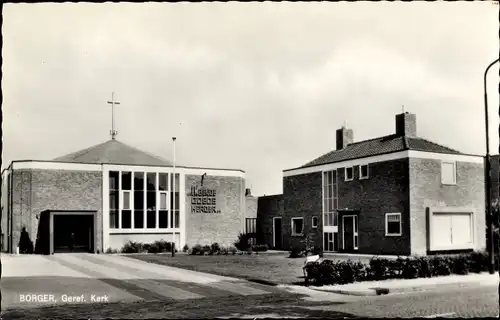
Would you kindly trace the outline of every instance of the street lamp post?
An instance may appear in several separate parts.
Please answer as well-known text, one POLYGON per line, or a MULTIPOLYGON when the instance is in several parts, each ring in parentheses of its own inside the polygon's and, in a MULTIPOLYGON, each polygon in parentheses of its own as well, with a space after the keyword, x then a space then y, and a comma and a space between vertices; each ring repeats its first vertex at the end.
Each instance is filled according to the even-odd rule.
POLYGON ((486 209, 487 215, 489 219, 488 227, 489 241, 489 273, 494 275, 495 269, 495 256, 494 254, 495 250, 494 223, 495 225, 494 219, 491 208, 491 165, 490 161, 489 140, 489 126, 487 90, 487 74, 489 70, 493 65, 499 61, 499 58, 490 64, 486 69, 484 73, 484 95, 485 117, 486 143, 486 159, 485 168, 486 190, 486 209))
POLYGON ((172 215, 173 235, 172 256, 176 255, 175 254, 175 240, 176 234, 175 229, 177 221, 176 220, 176 216, 175 212, 176 208, 176 182, 175 177, 176 177, 175 173, 176 163, 176 137, 172 137, 173 145, 173 163, 172 188, 173 192, 172 193, 173 197, 172 206, 172 215))

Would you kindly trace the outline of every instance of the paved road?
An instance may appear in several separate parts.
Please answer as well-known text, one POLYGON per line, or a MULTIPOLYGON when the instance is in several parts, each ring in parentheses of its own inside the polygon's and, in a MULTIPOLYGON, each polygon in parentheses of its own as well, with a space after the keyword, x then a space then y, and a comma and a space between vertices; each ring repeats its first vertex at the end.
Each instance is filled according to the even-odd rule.
POLYGON ((192 299, 203 299, 207 297, 216 297, 266 295, 281 291, 276 288, 232 278, 213 275, 154 264, 116 255, 66 254, 58 254, 50 256, 33 255, 25 256, 2 256, 3 273, 2 278, 2 309, 23 308, 76 303, 113 302, 131 302, 159 300, 173 302, 192 299))
POLYGON ((73 318, 77 314, 82 317, 100 318, 107 317, 134 318, 212 318, 311 317, 333 318, 356 317, 419 317, 432 316, 455 317, 498 317, 498 296, 496 286, 478 286, 452 289, 448 288, 416 293, 370 297, 357 297, 314 291, 304 287, 293 291, 233 279, 151 264, 126 257, 103 255, 74 255, 68 254, 31 258, 13 258, 8 262, 3 256, 4 270, 2 277, 2 309, 10 309, 3 313, 3 318, 73 318), (52 307, 40 307, 40 303, 21 302, 18 295, 27 293, 53 293, 59 301, 52 307), (63 294, 75 297, 83 295, 86 303, 72 304, 60 301, 63 294), (110 303, 91 303, 91 294, 108 295, 110 303))
POLYGON ((354 301, 339 305, 315 307, 311 309, 315 310, 319 308, 326 311, 333 311, 346 312, 359 317, 427 317, 439 315, 441 317, 462 317, 466 318, 495 317, 499 315, 499 309, 498 288, 495 286, 477 286, 472 286, 441 289, 437 289, 430 291, 417 292, 406 294, 391 294, 382 296, 370 297, 364 297, 354 301))

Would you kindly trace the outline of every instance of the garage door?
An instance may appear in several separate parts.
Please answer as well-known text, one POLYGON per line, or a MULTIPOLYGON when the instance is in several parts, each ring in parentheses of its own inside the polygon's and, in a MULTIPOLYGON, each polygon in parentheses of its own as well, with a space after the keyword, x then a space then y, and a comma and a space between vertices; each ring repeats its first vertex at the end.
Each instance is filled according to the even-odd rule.
POLYGON ((433 213, 432 230, 432 250, 463 249, 471 248, 473 244, 473 224, 472 213, 433 213))

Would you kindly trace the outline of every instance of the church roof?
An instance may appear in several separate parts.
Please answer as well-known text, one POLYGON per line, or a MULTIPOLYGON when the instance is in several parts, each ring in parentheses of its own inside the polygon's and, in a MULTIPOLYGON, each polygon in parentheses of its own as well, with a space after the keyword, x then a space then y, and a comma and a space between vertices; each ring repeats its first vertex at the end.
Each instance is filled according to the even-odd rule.
POLYGON ((140 165, 147 166, 172 166, 171 162, 126 144, 114 139, 102 143, 53 159, 55 161, 63 162, 84 163, 107 164, 140 165))

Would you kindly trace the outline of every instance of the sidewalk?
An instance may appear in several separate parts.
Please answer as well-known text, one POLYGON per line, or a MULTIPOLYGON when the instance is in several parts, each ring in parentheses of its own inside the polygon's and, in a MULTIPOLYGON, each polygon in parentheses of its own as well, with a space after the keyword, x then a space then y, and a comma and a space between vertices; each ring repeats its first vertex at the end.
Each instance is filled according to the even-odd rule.
POLYGON ((439 287, 448 286, 457 287, 471 285, 487 286, 498 285, 499 281, 499 274, 479 273, 481 274, 455 275, 428 278, 408 279, 395 279, 380 281, 373 281, 354 283, 343 285, 331 285, 318 287, 310 286, 308 287, 314 290, 341 294, 363 296, 371 296, 383 294, 408 293, 434 289, 439 287))

